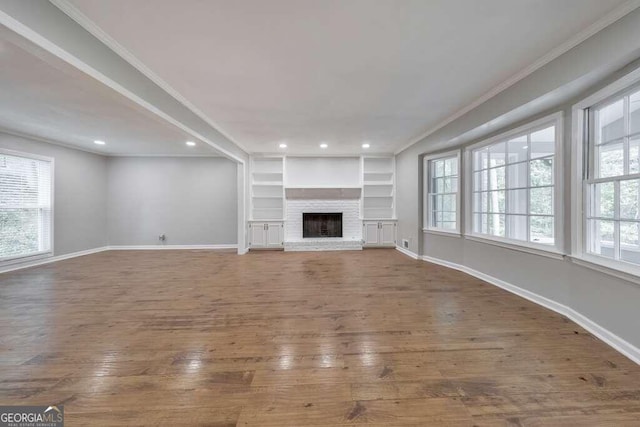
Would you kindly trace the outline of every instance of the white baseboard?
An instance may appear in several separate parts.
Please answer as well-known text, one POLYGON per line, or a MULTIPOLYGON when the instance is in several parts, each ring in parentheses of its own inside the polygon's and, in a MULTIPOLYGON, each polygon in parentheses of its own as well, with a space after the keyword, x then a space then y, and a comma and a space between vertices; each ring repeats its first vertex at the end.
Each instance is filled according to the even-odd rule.
POLYGON ((107 246, 61 255, 35 259, 31 261, 20 262, 0 267, 0 273, 4 273, 51 263, 68 259, 92 254, 102 252, 108 250, 107 246))
POLYGON ((460 271, 475 277, 486 282, 522 297, 528 300, 551 310, 568 318, 624 355, 636 363, 640 365, 640 349, 586 317, 572 308, 537 294, 521 288, 509 283, 466 266, 443 260, 426 256, 421 256, 420 259, 460 271))
POLYGON ((412 252, 407 249, 397 245, 395 249, 404 254, 414 259, 419 259, 419 257, 416 253, 412 252))
POLYGON ((235 249, 239 248, 237 244, 219 244, 215 245, 115 245, 107 246, 108 250, 218 250, 235 249))

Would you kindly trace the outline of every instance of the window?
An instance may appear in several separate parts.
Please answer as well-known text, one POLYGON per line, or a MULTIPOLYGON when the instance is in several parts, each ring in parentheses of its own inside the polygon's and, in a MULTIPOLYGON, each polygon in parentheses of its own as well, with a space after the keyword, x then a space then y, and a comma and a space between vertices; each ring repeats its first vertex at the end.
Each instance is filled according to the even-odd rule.
POLYGON ((426 229, 455 233, 459 233, 460 228, 459 213, 459 180, 460 158, 459 150, 438 155, 425 157, 425 188, 427 192, 424 225, 426 229))
POLYGON ((52 160, 3 151, 0 151, 0 261, 42 254, 51 253, 52 191, 52 160))
POLYGON ((587 109, 588 134, 586 141, 588 148, 587 165, 586 202, 586 241, 585 250, 590 254, 616 261, 640 265, 640 89, 632 90, 587 109))
POLYGON ((559 222, 560 185, 556 186, 559 175, 558 167, 561 136, 561 112, 474 146, 470 148, 471 178, 470 211, 471 234, 536 248, 557 251, 561 229, 559 222))

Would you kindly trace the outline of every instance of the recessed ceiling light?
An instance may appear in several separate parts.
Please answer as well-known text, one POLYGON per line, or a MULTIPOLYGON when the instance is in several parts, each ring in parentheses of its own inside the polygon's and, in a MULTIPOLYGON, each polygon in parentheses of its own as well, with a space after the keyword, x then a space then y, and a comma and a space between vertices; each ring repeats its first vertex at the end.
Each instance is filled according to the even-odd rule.
POLYGON ((320 148, 325 149, 329 146, 328 145, 327 143, 321 143, 320 146, 320 148))
POLYGON ((285 143, 280 143, 279 146, 281 148, 287 148, 287 144, 285 143))
POLYGON ((187 140, 186 145, 192 147, 196 145, 196 143, 192 141, 188 141, 187 140))
POLYGON ((362 148, 366 149, 370 148, 370 144, 368 143, 363 143, 362 146, 362 148))
POLYGON ((104 145, 107 144, 103 141, 99 140, 95 140, 94 143, 98 145, 104 145))

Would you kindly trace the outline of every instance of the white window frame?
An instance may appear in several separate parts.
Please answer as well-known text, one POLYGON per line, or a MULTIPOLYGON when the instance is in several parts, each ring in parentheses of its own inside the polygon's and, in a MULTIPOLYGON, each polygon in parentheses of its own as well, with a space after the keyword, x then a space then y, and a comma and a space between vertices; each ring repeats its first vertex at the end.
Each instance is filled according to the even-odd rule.
POLYGON ((54 253, 54 231, 55 191, 54 193, 55 186, 54 182, 55 174, 55 160, 51 157, 42 156, 24 152, 0 148, 0 155, 7 155, 42 161, 46 161, 50 163, 50 183, 51 211, 49 220, 50 238, 49 250, 7 257, 0 257, 0 266, 15 264, 40 259, 51 257, 54 253))
POLYGON ((448 235, 461 235, 461 198, 462 182, 463 176, 462 171, 461 150, 453 150, 451 151, 424 156, 423 161, 423 231, 437 234, 442 233, 448 235), (456 229, 448 229, 432 226, 430 221, 432 208, 431 197, 431 187, 430 183, 431 171, 431 164, 435 161, 450 158, 456 158, 457 164, 456 210, 456 229))
POLYGON ((465 238, 482 242, 490 243, 509 248, 560 259, 564 258, 564 235, 563 164, 563 139, 564 134, 563 123, 563 112, 560 111, 541 118, 472 145, 465 148, 465 155, 464 159, 465 165, 465 238), (556 131, 553 175, 554 181, 553 197, 554 201, 554 245, 548 245, 473 232, 473 163, 472 154, 474 150, 499 142, 505 141, 521 135, 543 129, 551 125, 555 126, 556 131))
POLYGON ((640 266, 621 260, 614 260, 587 252, 587 222, 586 218, 589 207, 588 188, 588 170, 590 153, 587 140, 588 134, 586 116, 590 109, 618 96, 637 91, 640 87, 640 67, 606 87, 577 103, 572 108, 572 153, 571 176, 571 187, 574 194, 571 203, 572 230, 571 257, 575 263, 633 282, 640 283, 640 266))

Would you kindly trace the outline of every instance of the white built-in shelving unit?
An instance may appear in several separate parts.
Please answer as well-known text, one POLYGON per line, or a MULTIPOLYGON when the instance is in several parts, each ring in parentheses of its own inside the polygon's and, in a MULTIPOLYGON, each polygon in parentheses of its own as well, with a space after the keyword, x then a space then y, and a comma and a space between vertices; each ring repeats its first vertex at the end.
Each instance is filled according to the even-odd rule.
POLYGON ((377 220, 382 219, 395 219, 395 159, 392 157, 386 157, 362 156, 362 184, 363 188, 362 201, 362 217, 364 220, 371 219, 377 220))
POLYGON ((256 221, 283 220, 284 216, 284 157, 260 157, 251 159, 251 220, 256 221))

